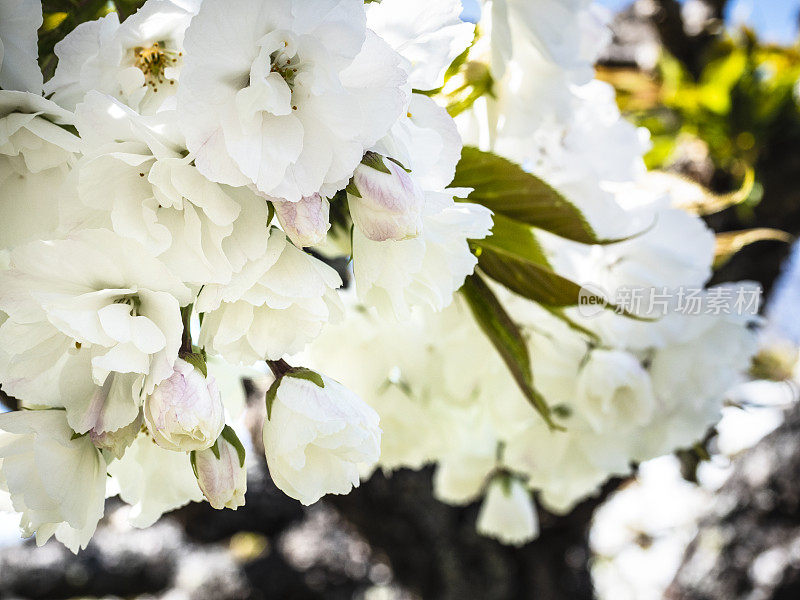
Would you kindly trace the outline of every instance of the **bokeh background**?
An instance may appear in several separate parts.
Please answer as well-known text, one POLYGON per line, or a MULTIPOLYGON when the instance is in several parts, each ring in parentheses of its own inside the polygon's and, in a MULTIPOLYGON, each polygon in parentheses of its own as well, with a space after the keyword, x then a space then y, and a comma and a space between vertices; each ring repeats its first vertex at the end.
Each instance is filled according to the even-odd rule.
MULTIPOLYGON (((348 496, 330 498, 305 509, 273 487, 258 447, 249 452, 248 504, 237 511, 215 511, 206 504, 193 504, 166 516, 148 531, 129 528, 123 504, 109 498, 105 517, 88 549, 75 557, 54 541, 37 550, 31 540, 19 540, 16 517, 0 510, 0 599, 132 598, 172 600, 296 599, 457 599, 628 600, 786 600, 800 598, 800 411, 797 404, 797 347, 800 342, 800 248, 790 243, 800 232, 800 0, 600 0, 609 12, 615 38, 597 65, 598 76, 617 87, 620 107, 628 118, 651 131, 653 148, 646 158, 650 167, 681 175, 704 186, 721 202, 736 194, 737 204, 706 218, 717 232, 741 232, 722 238, 715 281, 757 280, 768 292, 761 352, 753 365, 753 381, 731 391, 721 424, 695 447, 638 466, 633 478, 611 481, 597 494, 563 518, 541 513, 541 538, 517 550, 478 536, 474 527, 478 506, 459 508, 442 505, 431 496, 431 470, 378 473, 348 496)), ((257 377, 236 385, 249 403, 246 420, 255 428, 262 420, 264 382, 257 377)), ((70 16, 41 31, 45 50, 74 25, 70 16)), ((75 14, 88 4, 78 0, 45 0, 45 11, 75 14)), ((464 19, 475 19, 478 2, 465 0, 464 19)), ((135 11, 137 0, 117 2, 123 12, 135 11)))

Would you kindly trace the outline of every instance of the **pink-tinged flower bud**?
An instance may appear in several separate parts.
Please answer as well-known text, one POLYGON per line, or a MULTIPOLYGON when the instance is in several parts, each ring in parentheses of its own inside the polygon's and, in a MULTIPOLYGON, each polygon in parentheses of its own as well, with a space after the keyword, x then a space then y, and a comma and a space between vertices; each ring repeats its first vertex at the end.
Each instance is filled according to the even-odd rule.
POLYGON ((416 237, 422 232, 422 212, 424 204, 424 195, 411 176, 400 165, 373 152, 368 152, 355 170, 351 184, 347 187, 350 213, 356 226, 369 239, 374 241, 401 240, 416 237))
POLYGON ((163 448, 176 451, 189 451, 206 449, 213 445, 219 436, 224 426, 224 411, 218 388, 213 377, 207 378, 195 367, 182 359, 176 359, 173 375, 159 384, 151 395, 146 398, 144 405, 144 417, 147 427, 157 444, 163 448))
POLYGON ((201 490, 211 506, 216 509, 229 508, 235 510, 240 506, 244 506, 247 483, 247 475, 245 465, 245 449, 231 427, 225 426, 220 436, 212 446, 204 450, 192 452, 191 457, 192 465, 201 490))
POLYGON ((328 200, 317 193, 311 196, 305 197, 297 202, 280 201, 274 200, 272 203, 277 217, 282 229, 293 243, 299 247, 312 246, 323 242, 331 226, 329 220, 330 205, 328 200))

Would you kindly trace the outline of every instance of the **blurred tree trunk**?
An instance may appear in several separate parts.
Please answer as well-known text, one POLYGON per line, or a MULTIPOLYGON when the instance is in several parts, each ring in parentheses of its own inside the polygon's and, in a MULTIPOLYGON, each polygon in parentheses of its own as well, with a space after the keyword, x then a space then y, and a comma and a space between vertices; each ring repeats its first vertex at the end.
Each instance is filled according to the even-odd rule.
MULTIPOLYGON (((461 508, 449 506, 438 501, 432 495, 432 468, 416 472, 403 470, 387 478, 379 472, 348 496, 334 497, 329 500, 345 518, 353 524, 370 544, 388 556, 397 582, 428 600, 476 598, 491 600, 515 598, 535 598, 539 600, 591 600, 594 596, 589 566, 588 531, 592 514, 601 501, 598 497, 584 502, 567 516, 557 517, 539 510, 542 532, 537 540, 520 548, 510 547, 478 535, 475 527, 479 505, 475 504, 461 508)), ((617 482, 607 485, 607 491, 617 486, 617 482)))
POLYGON ((796 405, 788 413, 785 423, 738 459, 732 476, 715 496, 711 513, 701 522, 698 534, 686 552, 682 565, 665 596, 667 600, 793 600, 800 597, 800 405, 796 405))
POLYGON ((658 31, 662 43, 668 51, 682 62, 696 79, 702 70, 706 60, 706 53, 710 45, 716 40, 722 25, 727 0, 689 0, 702 4, 706 11, 706 17, 697 22, 686 22, 683 17, 681 3, 676 0, 654 0, 658 10, 653 12, 652 19, 658 31))

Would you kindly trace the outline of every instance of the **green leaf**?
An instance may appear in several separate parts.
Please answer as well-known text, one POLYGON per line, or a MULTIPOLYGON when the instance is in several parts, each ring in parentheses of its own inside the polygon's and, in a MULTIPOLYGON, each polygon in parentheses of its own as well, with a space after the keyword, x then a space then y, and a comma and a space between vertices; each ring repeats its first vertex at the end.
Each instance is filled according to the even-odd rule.
POLYGON ((286 375, 286 376, 310 381, 319 387, 324 389, 324 382, 320 374, 310 369, 300 367, 294 369, 286 375))
POLYGON ((573 320, 566 315, 563 309, 542 305, 542 307, 559 320, 563 322, 571 329, 576 332, 589 338, 593 343, 600 344, 601 340, 599 336, 594 332, 584 327, 573 320))
POLYGON ((203 354, 198 352, 192 352, 190 353, 181 353, 180 358, 193 366, 202 373, 204 377, 208 377, 208 373, 206 360, 203 354))
POLYGON ((367 151, 362 158, 361 164, 385 174, 391 175, 391 171, 386 165, 384 161, 384 157, 380 154, 371 151, 367 151))
POLYGON ((266 400, 267 420, 271 420, 271 411, 277 394, 278 388, 281 382, 282 377, 277 377, 270 387, 266 393, 266 400))
POLYGON ((478 259, 479 266, 486 274, 512 291, 542 305, 548 309, 575 306, 583 299, 592 297, 605 308, 618 311, 621 315, 640 321, 651 322, 657 320, 638 316, 611 303, 604 298, 589 293, 580 285, 560 275, 553 270, 531 227, 497 214, 493 216, 494 223, 491 236, 483 240, 470 241, 470 245, 478 259))
POLYGON ((271 412, 277 393, 279 387, 284 377, 292 377, 309 381, 321 388, 325 387, 324 382, 321 375, 310 369, 303 367, 291 367, 283 361, 267 361, 269 365, 276 377, 275 381, 271 385, 266 394, 266 398, 267 420, 271 419, 271 412))
POLYGON ((446 83, 441 92, 447 103, 446 108, 451 117, 455 117, 469 109, 473 106, 476 100, 485 95, 493 97, 494 78, 488 65, 480 61, 474 60, 466 60, 446 79, 446 83))
POLYGON ((390 157, 387 156, 386 158, 401 168, 408 173, 412 173, 411 169, 409 169, 403 165, 400 161, 394 158, 390 157))
POLYGON ((505 363, 523 394, 551 427, 555 429, 561 428, 553 422, 549 407, 543 397, 534 388, 530 358, 527 343, 518 325, 513 321, 497 298, 482 278, 477 273, 467 277, 461 292, 468 304, 479 326, 492 343, 505 363))
POLYGON ((353 196, 357 198, 361 198, 362 196, 360 192, 355 184, 355 182, 351 179, 345 189, 346 193, 353 196))
POLYGON ((225 425, 221 434, 221 437, 235 447, 239 459, 240 467, 244 467, 246 454, 245 449, 235 432, 229 425, 225 425))
POLYGON ((724 232, 716 234, 716 241, 715 256, 713 266, 715 269, 719 269, 732 259, 734 255, 746 247, 752 244, 763 241, 775 241, 790 244, 794 242, 793 236, 783 231, 769 228, 757 228, 739 231, 724 232))
POLYGON ((541 304, 553 307, 572 306, 578 304, 581 287, 577 284, 556 273, 550 265, 532 229, 508 218, 495 214, 492 235, 488 238, 471 242, 471 246, 476 254, 480 268, 489 276, 516 293, 541 304))
POLYGON ((199 477, 196 465, 196 451, 191 451, 190 454, 190 463, 194 474, 197 479, 199 479, 199 477))
POLYGON ((580 210, 545 182, 513 162, 489 152, 484 152, 473 147, 464 147, 452 186, 474 188, 467 200, 485 206, 495 213, 550 232, 564 238, 587 244, 609 244, 622 240, 605 240, 598 237, 580 210))

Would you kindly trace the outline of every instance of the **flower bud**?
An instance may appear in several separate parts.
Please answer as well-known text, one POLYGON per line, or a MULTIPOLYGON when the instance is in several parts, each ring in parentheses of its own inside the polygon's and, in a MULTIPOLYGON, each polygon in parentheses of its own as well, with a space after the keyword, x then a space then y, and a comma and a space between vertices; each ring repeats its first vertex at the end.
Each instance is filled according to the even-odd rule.
POLYGON ((157 386, 151 395, 146 398, 144 405, 144 417, 147 427, 157 444, 163 448, 176 451, 203 450, 213 445, 224 427, 224 415, 220 394, 213 377, 207 378, 196 368, 182 359, 176 359, 173 374, 157 386))
POLYGON ((209 448, 191 453, 192 466, 200 488, 211 506, 216 509, 229 508, 235 510, 245 503, 244 497, 247 485, 247 473, 245 467, 245 451, 240 441, 231 427, 225 426, 220 436, 215 443, 209 448))
POLYGON ((325 239, 330 226, 329 218, 330 206, 328 199, 324 198, 316 192, 314 195, 302 198, 299 202, 293 202, 273 200, 272 204, 281 227, 292 242, 299 247, 306 247, 322 243, 325 239))
POLYGON ((576 410, 595 432, 599 432, 611 430, 616 431, 646 424, 651 418, 656 407, 656 402, 650 376, 634 355, 623 351, 596 349, 591 352, 588 360, 581 370, 577 380, 576 391, 576 410))
POLYGON ((355 170, 351 184, 347 187, 350 213, 356 226, 369 239, 374 241, 401 240, 419 236, 422 230, 422 211, 424 204, 424 195, 412 178, 400 165, 373 152, 368 152, 355 170))
POLYGON ((480 510, 477 522, 477 531, 482 535, 494 538, 506 544, 520 546, 536 538, 539 533, 538 517, 530 493, 521 480, 505 475, 501 475, 494 478, 491 482, 480 510))
POLYGON ((121 459, 127 449, 133 442, 141 430, 143 422, 143 412, 140 410, 136 418, 128 425, 120 428, 114 431, 100 431, 96 428, 90 429, 89 434, 92 442, 98 449, 109 452, 117 459, 121 459))
POLYGON ((359 485, 359 467, 376 463, 380 454, 380 432, 377 413, 355 394, 334 380, 305 369, 294 369, 277 380, 267 394, 268 417, 263 426, 263 439, 268 466, 273 481, 284 493, 306 505, 312 504, 328 493, 345 494, 359 485))

